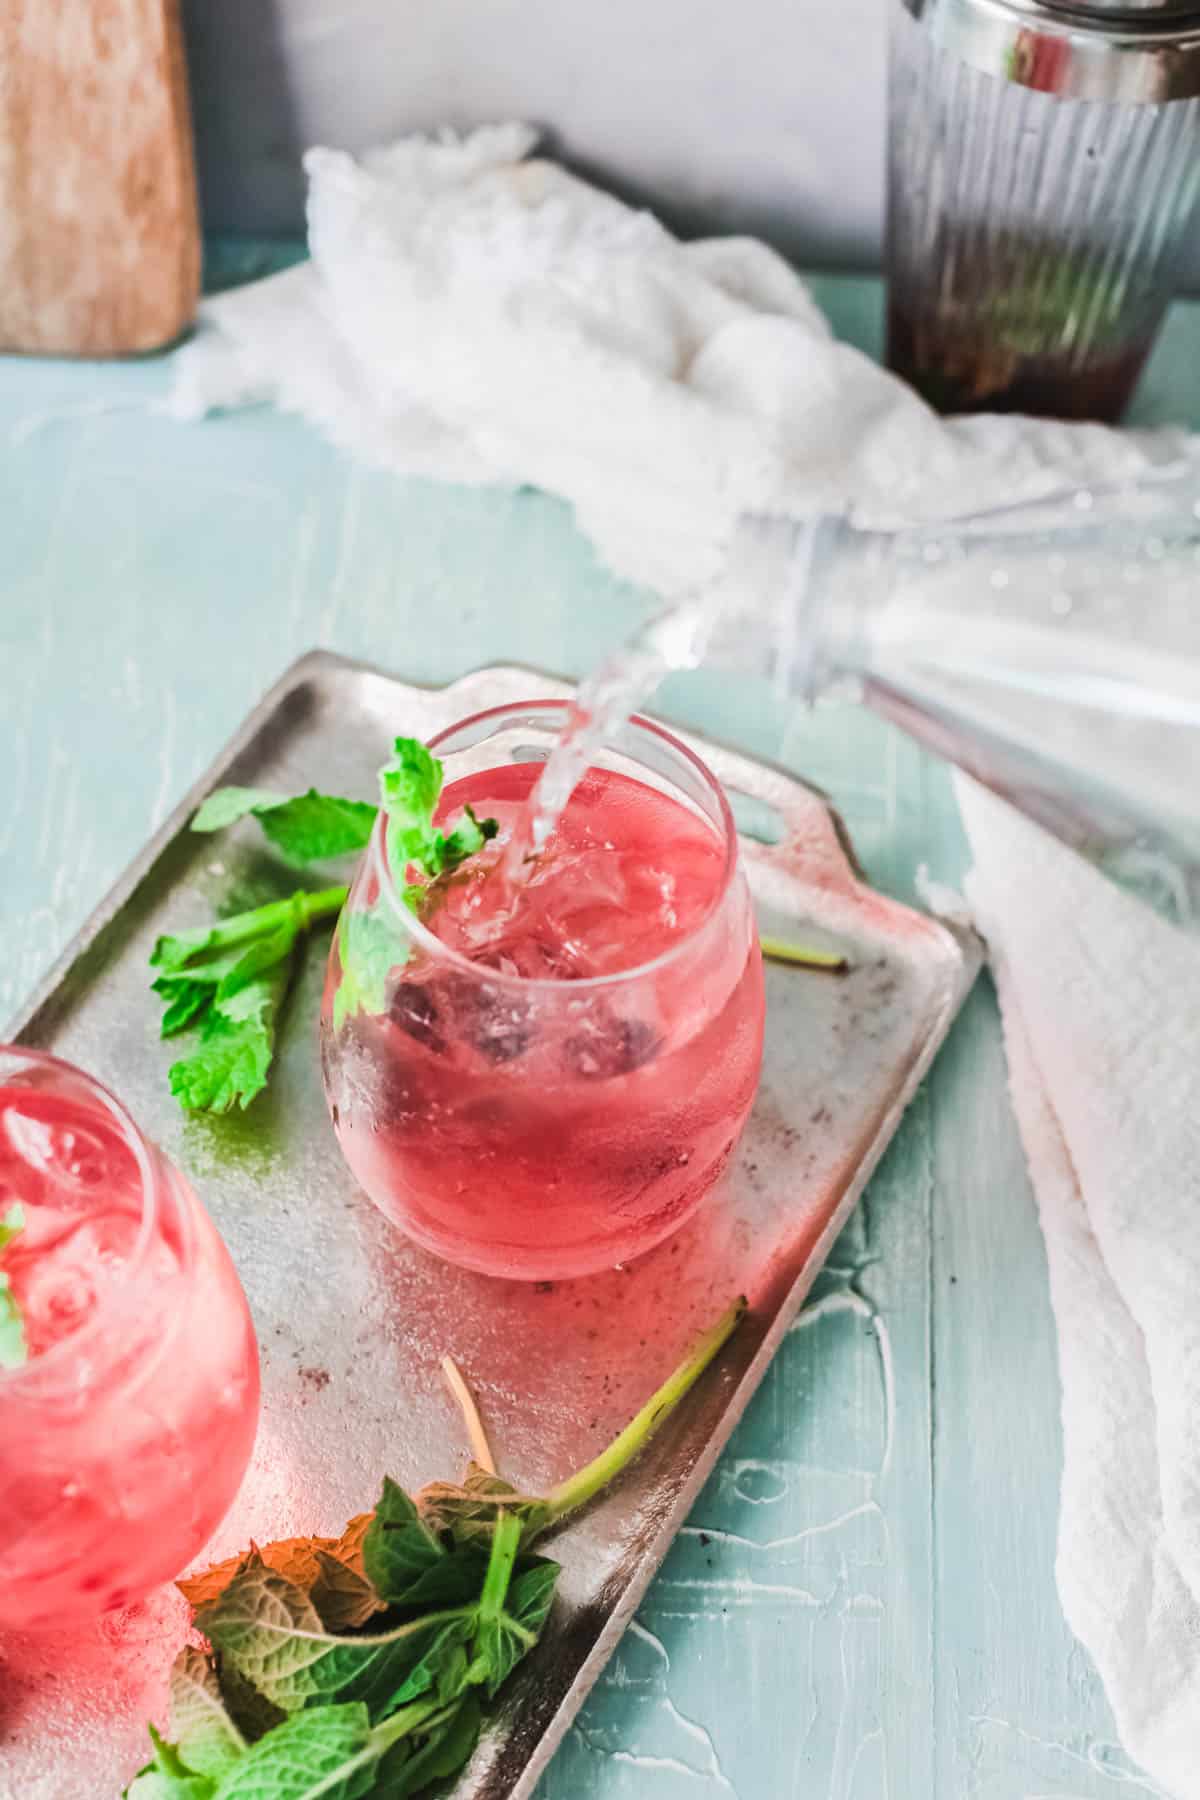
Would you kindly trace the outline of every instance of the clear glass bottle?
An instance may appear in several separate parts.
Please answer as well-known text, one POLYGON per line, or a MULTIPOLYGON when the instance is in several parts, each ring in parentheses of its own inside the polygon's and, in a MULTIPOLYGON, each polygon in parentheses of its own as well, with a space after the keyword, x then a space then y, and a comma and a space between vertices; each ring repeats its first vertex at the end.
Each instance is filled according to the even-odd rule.
POLYGON ((888 362, 943 411, 1018 411, 1069 418, 1116 419, 1128 403, 1171 297, 1200 197, 1200 0, 892 0, 888 214, 888 362))
POLYGON ((1102 494, 1086 491, 950 524, 889 533, 860 531, 844 519, 802 524, 774 519, 745 520, 731 556, 731 587, 709 660, 770 676, 789 693, 809 701, 832 691, 848 693, 992 788, 1112 874, 1178 914, 1200 916, 1200 472, 1102 494))

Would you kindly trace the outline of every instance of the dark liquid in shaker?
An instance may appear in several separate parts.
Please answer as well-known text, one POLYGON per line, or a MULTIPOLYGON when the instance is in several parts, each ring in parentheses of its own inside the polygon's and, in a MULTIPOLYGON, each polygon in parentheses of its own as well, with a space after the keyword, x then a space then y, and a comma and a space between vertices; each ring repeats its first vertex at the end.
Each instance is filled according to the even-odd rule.
POLYGON ((1152 333, 1120 348, 1024 351, 997 340, 979 318, 962 324, 926 311, 908 308, 894 295, 888 306, 887 365, 906 380, 932 405, 943 414, 975 411, 1018 412, 1070 420, 1116 421, 1126 409, 1152 346, 1152 333))
POLYGON ((888 363, 942 412, 1014 411, 1073 420, 1116 421, 1127 406, 1146 361, 1165 308, 1164 294, 1134 263, 1115 270, 1102 248, 1067 245, 1051 234, 1009 230, 981 231, 976 221, 948 221, 935 255, 894 274, 889 288, 888 363))

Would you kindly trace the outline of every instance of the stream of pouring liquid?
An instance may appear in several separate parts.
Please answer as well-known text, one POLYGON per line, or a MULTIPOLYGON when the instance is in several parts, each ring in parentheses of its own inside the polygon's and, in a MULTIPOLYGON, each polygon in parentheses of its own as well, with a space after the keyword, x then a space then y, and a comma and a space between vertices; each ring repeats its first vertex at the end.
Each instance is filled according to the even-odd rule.
POLYGON ((723 608, 719 596, 708 593, 682 602, 648 622, 625 645, 582 682, 569 707, 567 720, 529 797, 494 875, 509 890, 503 918, 511 917, 529 873, 547 843, 574 790, 611 736, 648 700, 668 674, 696 667, 703 659, 723 608))

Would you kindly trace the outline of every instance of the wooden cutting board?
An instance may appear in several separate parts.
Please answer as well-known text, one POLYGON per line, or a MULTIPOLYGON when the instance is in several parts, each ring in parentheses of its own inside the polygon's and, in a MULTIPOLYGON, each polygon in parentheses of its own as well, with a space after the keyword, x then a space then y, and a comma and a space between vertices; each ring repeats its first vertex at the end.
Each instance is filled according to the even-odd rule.
POLYGON ((177 0, 0 0, 0 349, 85 356, 110 356, 152 350, 176 338, 192 319, 199 288, 201 254, 189 109, 177 0))

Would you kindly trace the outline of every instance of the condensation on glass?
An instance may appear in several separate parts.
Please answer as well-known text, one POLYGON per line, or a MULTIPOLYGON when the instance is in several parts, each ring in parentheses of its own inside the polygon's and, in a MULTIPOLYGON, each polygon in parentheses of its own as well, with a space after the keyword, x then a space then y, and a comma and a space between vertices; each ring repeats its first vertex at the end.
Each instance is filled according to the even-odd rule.
POLYGON ((942 411, 1019 411, 1070 418, 1116 419, 1131 397, 1169 302, 1200 192, 1200 4, 1181 8, 1167 0, 1045 7, 1036 0, 895 0, 891 44, 888 239, 888 360, 942 411))

